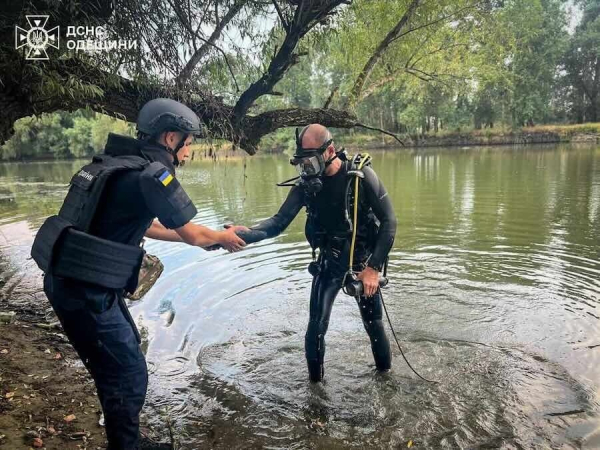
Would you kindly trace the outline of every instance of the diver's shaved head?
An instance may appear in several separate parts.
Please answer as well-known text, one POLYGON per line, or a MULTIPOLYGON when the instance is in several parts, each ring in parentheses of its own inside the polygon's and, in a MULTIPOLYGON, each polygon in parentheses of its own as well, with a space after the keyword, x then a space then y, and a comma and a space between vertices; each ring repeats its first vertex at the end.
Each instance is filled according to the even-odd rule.
POLYGON ((314 148, 318 148, 333 137, 327 128, 319 124, 310 124, 303 130, 301 134, 302 142, 302 147, 306 149, 314 148))

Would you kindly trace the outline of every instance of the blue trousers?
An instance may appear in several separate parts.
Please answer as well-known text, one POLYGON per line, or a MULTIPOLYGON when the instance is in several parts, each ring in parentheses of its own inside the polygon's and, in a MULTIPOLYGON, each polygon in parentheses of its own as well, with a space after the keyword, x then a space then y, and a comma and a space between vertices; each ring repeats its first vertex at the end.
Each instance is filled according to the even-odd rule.
POLYGON ((95 286, 48 275, 44 278, 44 290, 58 317, 69 340, 94 380, 104 415, 109 450, 131 450, 139 448, 139 415, 145 400, 148 380, 147 366, 139 344, 139 335, 120 293, 95 286))

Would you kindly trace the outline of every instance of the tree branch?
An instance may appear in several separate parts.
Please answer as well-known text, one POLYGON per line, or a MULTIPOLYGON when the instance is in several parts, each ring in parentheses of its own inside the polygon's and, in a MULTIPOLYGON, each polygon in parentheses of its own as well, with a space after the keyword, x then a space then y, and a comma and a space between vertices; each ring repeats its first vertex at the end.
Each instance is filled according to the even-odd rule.
POLYGON ((360 123, 355 123, 355 126, 360 127, 371 130, 378 131, 384 134, 391 136, 396 140, 403 146, 405 145, 403 141, 399 139, 397 135, 393 133, 380 128, 368 126, 360 123))
POLYGON ((329 107, 334 97, 338 91, 339 90, 339 86, 336 86, 331 92, 323 106, 324 109, 330 108, 329 107))
POLYGON ((265 112, 256 116, 247 116, 242 120, 243 137, 238 142, 240 146, 246 150, 257 148, 258 143, 263 136, 281 128, 290 127, 298 127, 308 125, 314 123, 319 123, 326 127, 345 128, 351 128, 357 125, 357 119, 354 114, 344 111, 328 109, 314 109, 291 108, 265 112))
POLYGON ((349 97, 349 107, 354 108, 368 77, 369 77, 374 68, 396 36, 401 33, 401 31, 419 6, 420 0, 413 0, 409 5, 405 13, 394 27, 379 44, 357 77, 354 84, 349 97))
POLYGON ((286 31, 289 31, 289 25, 283 14, 283 12, 280 7, 277 1, 278 0, 272 0, 273 5, 274 5, 283 27, 286 31))
MULTIPOLYGON (((197 38, 203 41, 205 43, 200 48, 196 50, 181 72, 176 78, 176 83, 180 85, 189 79, 194 69, 203 57, 207 54, 210 47, 216 48, 223 56, 238 90, 239 92, 239 87, 233 71, 229 63, 226 53, 214 43, 220 36, 223 30, 239 12, 244 5, 244 1, 238 0, 231 7, 221 21, 217 23, 215 29, 209 38, 205 39, 197 34, 193 34, 193 39, 197 38)), ((193 31, 189 26, 189 30, 193 31)))
MULTIPOLYGON (((357 120, 355 116, 347 112, 328 109, 310 109, 294 108, 269 111, 255 116, 246 116, 239 122, 234 121, 233 107, 225 104, 220 99, 205 93, 197 92, 192 95, 183 94, 172 86, 143 84, 117 76, 110 77, 100 69, 76 58, 51 60, 45 63, 44 72, 56 74, 58 82, 66 80, 72 76, 90 85, 98 86, 103 92, 102 96, 90 97, 77 97, 66 101, 64 97, 56 94, 34 104, 31 99, 40 98, 34 91, 28 98, 20 91, 21 85, 13 83, 0 86, 0 110, 4 111, 0 118, 0 142, 4 142, 12 133, 11 128, 15 121, 23 117, 60 110, 74 110, 87 107, 102 113, 112 115, 131 122, 135 122, 140 108, 148 100, 159 97, 168 97, 183 102, 196 112, 206 127, 210 137, 228 140, 239 146, 249 154, 254 154, 258 151, 260 138, 282 127, 300 126, 312 123, 321 123, 325 126, 345 128, 352 128, 357 120)), ((43 84, 43 79, 40 75, 31 79, 32 86, 43 84)))
POLYGON ((254 102, 265 93, 270 92, 277 82, 279 82, 290 67, 297 62, 299 56, 294 53, 300 39, 313 27, 322 20, 338 6, 346 1, 343 0, 300 0, 295 10, 294 17, 290 24, 283 42, 272 59, 266 73, 243 93, 238 100, 234 108, 235 121, 240 121, 246 114, 254 102))
POLYGON ((429 27, 436 24, 447 20, 455 16, 464 11, 476 8, 478 6, 485 2, 479 2, 474 4, 464 7, 450 14, 441 17, 435 20, 416 27, 410 29, 405 32, 400 34, 392 39, 392 43, 393 42, 415 31, 425 28, 429 27))

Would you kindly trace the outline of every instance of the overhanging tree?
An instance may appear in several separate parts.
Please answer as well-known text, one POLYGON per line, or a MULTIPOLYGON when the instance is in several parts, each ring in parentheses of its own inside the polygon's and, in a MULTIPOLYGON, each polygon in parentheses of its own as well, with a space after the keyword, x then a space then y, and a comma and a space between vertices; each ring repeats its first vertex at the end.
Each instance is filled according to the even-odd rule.
POLYGON ((338 110, 290 108, 253 114, 251 110, 260 97, 274 93, 273 88, 299 59, 298 46, 302 38, 316 27, 325 27, 338 8, 348 2, 344 0, 301 0, 284 2, 209 0, 182 1, 178 0, 97 0, 80 3, 76 1, 34 0, 9 3, 0 22, 0 107, 4 113, 0 117, 0 143, 12 135, 14 122, 21 117, 59 110, 73 110, 86 107, 134 121, 140 106, 149 99, 164 96, 182 100, 197 112, 212 137, 230 140, 251 154, 255 153, 261 137, 279 128, 318 122, 328 126, 349 128, 358 124, 353 114, 338 110), (137 48, 119 50, 111 53, 83 54, 64 51, 45 62, 25 60, 24 51, 14 49, 14 26, 24 22, 25 15, 49 14, 51 26, 60 25, 63 40, 68 26, 106 26, 113 38, 137 40, 137 48), (202 65, 210 61, 219 61, 229 66, 228 54, 236 50, 223 48, 221 36, 230 23, 244 38, 266 42, 274 37, 279 38, 276 49, 262 73, 241 92, 234 104, 226 103, 222 97, 202 89, 202 65), (271 23, 281 31, 263 37, 249 25, 258 18, 271 23))

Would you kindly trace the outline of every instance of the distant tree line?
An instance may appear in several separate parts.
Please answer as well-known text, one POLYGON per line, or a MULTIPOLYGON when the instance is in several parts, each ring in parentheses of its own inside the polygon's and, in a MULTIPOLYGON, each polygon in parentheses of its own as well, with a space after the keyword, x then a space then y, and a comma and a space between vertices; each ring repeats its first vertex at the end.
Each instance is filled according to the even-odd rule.
POLYGON ((356 90, 356 80, 365 69, 364 55, 378 51, 401 14, 393 14, 395 1, 383 7, 377 3, 354 5, 343 17, 350 23, 323 44, 309 49, 310 56, 291 69, 288 75, 277 87, 284 95, 265 99, 271 107, 317 107, 328 101, 334 107, 354 106, 360 121, 399 133, 434 133, 441 130, 456 131, 499 127, 517 128, 552 123, 579 123, 600 121, 600 0, 567 2, 563 0, 508 0, 486 3, 488 9, 474 8, 471 2, 456 1, 454 8, 440 6, 449 15, 458 10, 452 21, 429 26, 427 33, 419 30, 405 36, 404 45, 390 46, 381 51, 379 65, 370 72, 370 82, 356 90))
POLYGON ((15 123, 15 132, 13 136, 1 149, 0 156, 2 160, 54 159, 62 159, 81 158, 102 152, 109 132, 133 135, 133 127, 126 122, 101 114, 83 110, 73 113, 60 112, 22 119, 15 123))

